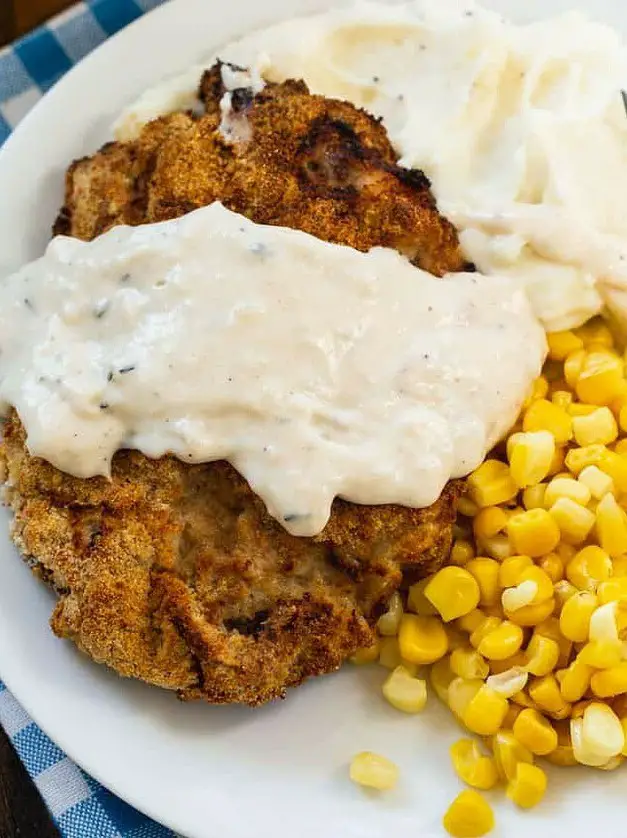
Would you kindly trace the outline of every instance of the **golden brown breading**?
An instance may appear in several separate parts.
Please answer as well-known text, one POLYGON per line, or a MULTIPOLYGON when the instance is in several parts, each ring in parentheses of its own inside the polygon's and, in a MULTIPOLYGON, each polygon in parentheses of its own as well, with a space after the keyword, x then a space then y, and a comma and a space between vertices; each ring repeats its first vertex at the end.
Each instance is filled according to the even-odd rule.
MULTIPOLYGON (((358 648, 372 643, 374 622, 405 573, 406 582, 438 568, 449 552, 459 482, 450 483, 437 503, 423 511, 394 506, 367 507, 336 500, 326 529, 314 539, 292 537, 273 519, 242 478, 226 462, 189 466, 170 456, 154 461, 136 452, 119 452, 114 459, 112 481, 75 479, 28 455, 20 419, 13 415, 6 425, 1 453, 10 473, 10 500, 16 515, 14 538, 38 575, 55 587, 60 597, 51 622, 57 635, 71 639, 92 658, 122 673, 178 692, 183 698, 256 705, 281 695, 310 676, 333 671, 358 648)), ((285 225, 363 250, 379 245, 393 246, 436 274, 466 268, 453 227, 439 215, 424 175, 399 169, 385 130, 374 118, 346 103, 310 95, 302 81, 269 86, 255 97, 243 89, 233 94, 234 108, 252 130, 251 142, 228 144, 218 131, 223 90, 219 65, 204 75, 200 93, 207 109, 204 117, 179 112, 149 123, 134 143, 110 143, 94 156, 77 162, 68 170, 66 204, 54 229, 87 240, 122 222, 133 225, 175 217, 216 200, 258 222, 285 225)))
POLYGON ((109 145, 92 157, 76 162, 68 173, 65 204, 54 231, 89 239, 118 223, 135 224, 171 219, 216 200, 258 223, 287 226, 304 231, 325 240, 366 251, 375 246, 389 246, 408 256, 415 264, 437 275, 469 268, 461 252, 454 227, 438 213, 428 180, 422 172, 397 167, 395 154, 383 126, 370 115, 343 101, 311 95, 303 82, 272 83, 255 96, 244 88, 232 93, 232 109, 251 136, 250 141, 227 143, 220 133, 220 102, 224 91, 219 63, 204 75, 200 91, 207 110, 203 117, 179 113, 158 119, 145 127, 136 142, 109 145))
POLYGON ((14 539, 37 573, 57 590, 60 597, 51 621, 57 635, 72 639, 86 654, 124 674, 176 691, 185 699, 202 698, 215 703, 239 702, 255 705, 280 696, 307 677, 336 670, 351 652, 374 641, 371 624, 401 580, 401 567, 423 573, 438 567, 448 553, 459 483, 450 483, 436 505, 422 511, 392 506, 358 506, 336 499, 327 528, 313 540, 290 536, 269 514, 241 477, 226 463, 189 466, 172 457, 152 461, 133 451, 115 455, 112 480, 72 478, 26 452, 24 431, 15 415, 5 425, 1 456, 8 466, 11 503, 16 515, 14 539))

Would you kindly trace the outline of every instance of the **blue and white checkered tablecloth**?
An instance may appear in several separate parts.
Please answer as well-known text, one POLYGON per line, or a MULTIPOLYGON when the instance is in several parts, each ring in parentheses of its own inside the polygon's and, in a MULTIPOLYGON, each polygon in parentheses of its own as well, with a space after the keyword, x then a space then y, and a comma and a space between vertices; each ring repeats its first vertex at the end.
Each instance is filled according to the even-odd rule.
MULTIPOLYGON (((0 723, 10 738, 18 754, 46 802, 63 838, 172 838, 173 833, 140 814, 109 792, 81 770, 33 723, 15 699, 0 680, 0 723)), ((23 116, 34 106, 44 93, 76 63, 107 38, 164 0, 90 0, 77 4, 42 27, 0 52, 0 145, 23 116)))

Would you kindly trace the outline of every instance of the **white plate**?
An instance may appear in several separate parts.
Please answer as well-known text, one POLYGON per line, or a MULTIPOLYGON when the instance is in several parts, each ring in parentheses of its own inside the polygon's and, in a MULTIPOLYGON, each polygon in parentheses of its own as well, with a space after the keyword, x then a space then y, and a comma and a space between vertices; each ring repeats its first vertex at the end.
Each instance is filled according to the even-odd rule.
MULTIPOLYGON (((377 691, 383 672, 349 669, 293 692, 287 701, 258 711, 180 704, 173 695, 122 679, 82 658, 71 644, 54 638, 47 625, 54 598, 31 575, 12 549, 3 518, 0 522, 0 675, 33 718, 76 762, 128 802, 190 838, 380 838, 384 835, 442 836, 441 815, 459 787, 448 761, 447 746, 460 732, 434 697, 426 714, 408 718, 385 706, 377 691), (367 748, 387 754, 401 766, 402 782, 394 792, 374 800, 347 781, 347 764, 353 753, 367 748)), ((203 58, 214 46, 248 30, 283 17, 323 8, 330 0, 232 0, 218 4, 202 0, 174 0, 129 27, 78 66, 37 107, 0 152, 0 274, 41 253, 62 197, 63 171, 70 160, 92 151, 108 138, 108 127, 120 108, 150 84, 203 58)), ((595 831, 612 838, 625 834, 624 772, 601 774, 571 769, 553 772, 547 802, 532 813, 521 815, 497 796, 498 836, 563 836, 587 838, 595 831)), ((627 32, 627 6, 620 0, 493 0, 491 5, 521 20, 577 6, 627 32)))

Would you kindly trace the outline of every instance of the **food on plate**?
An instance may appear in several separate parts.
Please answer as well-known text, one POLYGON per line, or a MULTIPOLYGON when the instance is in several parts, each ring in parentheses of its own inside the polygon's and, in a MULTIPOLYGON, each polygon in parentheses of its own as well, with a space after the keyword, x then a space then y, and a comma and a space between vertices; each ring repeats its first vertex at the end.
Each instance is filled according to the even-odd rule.
POLYGON ((376 246, 392 247, 434 275, 468 269, 453 226, 438 211, 423 172, 401 168, 385 130, 373 117, 348 103, 309 94, 305 83, 292 81, 263 87, 257 94, 249 87, 238 88, 235 96, 227 90, 223 76, 235 70, 219 62, 203 75, 200 93, 206 112, 199 117, 186 112, 165 116, 149 123, 133 141, 106 145, 97 155, 76 162, 68 171, 66 201, 54 231, 89 240, 117 224, 142 224, 174 218, 216 201, 258 223, 286 226, 306 232, 326 241, 348 245, 364 251, 376 246), (225 137, 221 129, 226 118, 239 125, 238 131, 225 137), (228 94, 230 116, 225 117, 221 104, 228 94))
MULTIPOLYGON (((434 651, 428 679, 433 690, 466 729, 484 739, 485 749, 475 740, 461 739, 451 747, 451 759, 457 775, 473 789, 488 790, 501 783, 510 799, 523 810, 541 803, 548 783, 542 760, 559 766, 582 765, 609 771, 620 767, 627 753, 627 669, 624 661, 627 626, 627 383, 623 358, 606 323, 594 319, 577 330, 548 334, 549 354, 544 373, 534 384, 519 419, 506 440, 467 480, 449 564, 393 599, 389 611, 379 619, 379 663, 392 670, 398 694, 389 694, 390 675, 383 681, 382 696, 395 708, 407 711, 400 699, 409 697, 426 675, 415 670, 428 648, 434 651), (438 632, 446 636, 446 644, 437 642, 438 632)), ((459 834, 453 820, 447 815, 450 834, 459 834)))
POLYGON ((239 98, 223 82, 238 70, 218 65, 203 78, 206 115, 179 114, 155 121, 131 144, 116 144, 70 167, 67 201, 56 227, 73 235, 56 237, 44 257, 10 277, 3 286, 2 399, 17 409, 5 426, 3 454, 8 470, 15 539, 33 568, 60 593, 52 627, 94 658, 122 673, 211 702, 263 703, 312 675, 328 672, 375 639, 373 625, 398 585, 438 568, 449 552, 460 481, 510 425, 545 354, 545 339, 521 290, 507 280, 497 283, 473 273, 448 274, 439 280, 382 245, 393 245, 437 273, 466 266, 453 229, 438 213, 423 175, 399 169, 379 123, 346 103, 312 96, 298 83, 239 90, 252 140, 223 136, 224 97, 239 98), (323 242, 323 237, 370 251, 323 242), (226 453, 238 470, 220 461, 226 453))

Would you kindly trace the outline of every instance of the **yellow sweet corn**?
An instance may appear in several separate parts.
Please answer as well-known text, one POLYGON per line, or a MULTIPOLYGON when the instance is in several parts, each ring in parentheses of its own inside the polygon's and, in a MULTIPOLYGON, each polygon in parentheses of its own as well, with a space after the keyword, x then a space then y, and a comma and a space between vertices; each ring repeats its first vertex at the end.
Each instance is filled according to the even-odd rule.
POLYGON ((566 497, 561 497, 551 506, 549 513, 557 525, 562 536, 568 543, 576 545, 581 543, 585 540, 595 524, 595 517, 592 512, 571 499, 566 497))
POLYGON ((542 676, 547 675, 554 670, 558 662, 560 654, 560 648, 557 642, 550 638, 534 633, 527 646, 526 653, 527 662, 525 666, 526 670, 531 674, 535 676, 542 676))
POLYGON ((461 719, 468 729, 476 734, 486 736, 494 734, 500 729, 508 709, 508 701, 485 684, 484 683, 470 700, 461 715, 461 719))
POLYGON ((613 576, 614 578, 627 576, 627 554, 622 554, 624 555, 617 556, 613 558, 613 576))
POLYGON ((547 475, 551 466, 555 452, 555 439, 552 433, 547 430, 539 430, 534 432, 520 433, 510 437, 508 444, 508 455, 511 476, 520 488, 525 488, 540 483, 547 475))
POLYGON ((483 623, 485 621, 486 617, 482 610, 477 608, 469 613, 457 619, 454 624, 456 629, 469 635, 476 631, 483 623))
POLYGON ((520 711, 513 725, 513 733, 517 740, 533 754, 540 756, 545 756, 555 750, 558 745, 558 737, 556 731, 548 720, 536 710, 531 708, 527 708, 520 711))
POLYGON ((479 508, 475 502, 466 494, 459 498, 457 507, 460 514, 466 516, 464 517, 472 518, 479 512, 479 508))
POLYGON ((383 684, 382 691, 385 698, 392 706, 401 711, 410 714, 420 713, 425 707, 427 700, 426 682, 413 676, 409 670, 401 665, 393 670, 383 684))
POLYGON ((577 593, 578 589, 569 581, 565 579, 562 579, 554 585, 554 597, 556 602, 556 606, 560 615, 564 605, 569 599, 577 593))
POLYGON ((596 697, 603 698, 611 698, 623 694, 627 694, 627 662, 621 662, 616 665, 606 669, 594 673, 591 678, 590 688, 596 697))
POLYGON ((561 498, 567 498, 583 506, 587 505, 591 498, 591 493, 587 486, 572 477, 564 477, 556 476, 547 485, 544 497, 544 506, 549 509, 561 498))
MULTIPOLYGON (((612 578, 599 584, 597 588, 597 596, 599 604, 602 605, 611 602, 620 602, 627 603, 627 577, 623 576, 618 577, 614 576, 612 578)), ((615 574, 615 562, 613 562, 613 570, 615 574)))
POLYGON ((373 645, 369 647, 364 647, 355 651, 351 657, 349 658, 350 662, 356 665, 364 665, 375 662, 378 659, 380 650, 380 644, 378 638, 373 645))
POLYGON ((568 356, 575 352, 584 348, 584 343, 581 337, 570 331, 555 332, 547 334, 548 350, 548 358, 555 361, 565 361, 568 356))
POLYGON ((565 570, 564 564, 558 553, 552 552, 538 559, 537 564, 540 569, 546 574, 554 585, 563 579, 565 570))
POLYGON ((464 782, 477 789, 488 790, 494 787, 498 781, 498 775, 494 759, 482 754, 476 741, 468 738, 463 738, 450 745, 450 756, 455 771, 464 782))
POLYGON ((480 838, 493 830, 494 826, 494 815, 489 803, 476 791, 470 789, 462 792, 457 796, 448 809, 443 818, 443 825, 447 833, 454 838, 480 838))
POLYGON ((621 358, 615 353, 608 351, 593 351, 587 353, 575 385, 575 389, 577 396, 581 402, 599 405, 608 405, 621 393, 623 382, 623 363, 621 358))
POLYGON ((453 673, 462 678, 470 680, 475 679, 484 679, 488 677, 490 669, 489 665, 480 653, 471 647, 462 647, 451 652, 450 659, 450 667, 453 673))
POLYGON ((591 345, 600 346, 611 349, 614 345, 614 340, 611 332, 607 325, 601 317, 595 317, 575 329, 574 333, 583 340, 585 347, 590 347, 591 345))
POLYGON ((612 641, 593 641, 586 644, 577 655, 577 660, 596 669, 609 669, 617 666, 621 663, 622 655, 622 646, 620 642, 612 641))
POLYGON ((479 679, 466 679, 459 677, 454 677, 448 685, 447 694, 447 702, 450 709, 459 719, 463 719, 464 714, 471 701, 484 685, 483 681, 479 679))
POLYGON ((399 776, 398 767, 388 759, 372 752, 361 752, 354 757, 350 765, 350 779, 356 784, 378 790, 389 790, 397 784, 399 776))
MULTIPOLYGON (((382 637, 379 644, 379 654, 378 663, 388 669, 394 669, 398 666, 404 663, 401 656, 399 647, 397 637, 387 636, 389 637, 382 637)), ((416 667, 416 665, 407 663, 407 666, 416 667)))
POLYGON ((523 632, 520 626, 506 620, 493 630, 485 634, 479 643, 478 650, 481 655, 489 660, 502 660, 510 657, 521 649, 524 637, 523 632))
POLYGON ((482 539, 481 544, 482 552, 486 554, 487 556, 500 562, 502 561, 513 553, 509 540, 505 534, 498 534, 490 538, 482 539))
POLYGON ((594 444, 589 446, 574 448, 568 451, 565 456, 565 464, 568 470, 573 474, 577 476, 586 468, 592 465, 596 465, 605 473, 605 469, 601 469, 600 465, 605 459, 609 451, 604 445, 594 444))
POLYGON ((426 597, 424 592, 432 577, 427 577, 410 586, 407 597, 407 608, 411 611, 422 616, 433 616, 438 613, 434 606, 426 597))
POLYGON ((431 666, 429 673, 429 680, 437 696, 443 703, 448 704, 448 692, 450 684, 456 677, 450 668, 449 657, 445 656, 431 666))
POLYGON ((531 808, 539 804, 545 795, 547 784, 547 777, 544 771, 537 766, 524 763, 519 763, 516 768, 515 776, 508 784, 506 791, 507 796, 518 806, 525 809, 531 808))
POLYGON ((618 427, 612 411, 608 407, 602 406, 585 416, 572 417, 574 438, 579 446, 595 444, 609 445, 618 438, 618 427))
POLYGON ((492 506, 509 501, 514 498, 517 493, 518 488, 512 477, 508 466, 498 460, 487 459, 467 478, 468 494, 471 500, 480 508, 492 506))
POLYGON ((474 577, 478 586, 480 598, 479 601, 481 605, 493 605, 498 601, 500 593, 499 579, 500 563, 494 559, 481 557, 470 560, 465 566, 465 570, 474 577))
POLYGON ((549 394, 549 382, 545 376, 542 375, 535 379, 531 386, 528 394, 524 402, 523 407, 528 407, 533 402, 539 399, 543 399, 549 394))
POLYGON ((533 560, 528 556, 515 555, 507 558, 501 563, 499 571, 499 587, 504 588, 513 587, 517 585, 524 570, 534 566, 533 560))
POLYGON ((566 444, 572 437, 572 417, 563 409, 544 398, 533 402, 526 410, 523 417, 523 429, 524 433, 542 431, 548 431, 553 437, 557 445, 566 444))
POLYGON ((397 634, 403 612, 403 606, 401 598, 398 592, 395 592, 389 600, 387 610, 377 621, 377 630, 381 635, 388 636, 394 636, 397 634))
POLYGON ((505 730, 511 730, 519 714, 522 712, 523 708, 515 704, 511 703, 509 706, 507 713, 504 719, 502 729, 505 730))
POLYGON ((578 592, 567 600, 562 608, 559 619, 559 625, 563 636, 574 642, 582 643, 588 640, 590 622, 592 615, 598 606, 598 601, 595 594, 586 590, 578 592))
POLYGON ((501 729, 491 738, 490 743, 498 773, 501 778, 506 781, 512 779, 515 775, 517 765, 520 763, 533 764, 533 755, 530 750, 517 739, 512 731, 501 729))
POLYGON ((506 613, 511 614, 525 607, 533 605, 538 596, 538 586, 536 582, 532 580, 524 580, 514 587, 507 588, 503 591, 501 600, 503 608, 506 613))
POLYGON ((597 702, 591 702, 585 709, 582 718, 571 719, 571 735, 575 757, 580 764, 599 767, 605 764, 611 759, 620 754, 625 746, 625 736, 620 720, 608 705, 597 702))
MULTIPOLYGON (((570 408, 573 402, 573 394, 565 389, 557 389, 557 385, 553 385, 551 388, 551 402, 560 408, 566 410, 570 415, 570 408)), ((559 383, 560 386, 568 387, 567 382, 564 381, 559 383)))
POLYGON ((525 510, 540 508, 544 508, 544 497, 547 484, 543 483, 539 483, 536 485, 525 488, 522 494, 522 500, 525 510))
MULTIPOLYGON (((603 455, 598 463, 600 469, 612 478, 617 493, 622 493, 627 492, 627 458, 615 452, 605 449, 603 455)), ((588 449, 594 447, 589 445, 588 449)))
POLYGON ((566 566, 566 578, 581 591, 595 591, 600 583, 608 580, 612 574, 612 561, 608 553, 600 547, 594 545, 590 545, 581 549, 566 566))
POLYGON ((552 717, 557 718, 565 718, 570 708, 563 698, 557 681, 553 673, 548 675, 534 679, 529 686, 528 691, 531 698, 538 708, 552 717))
POLYGON ((547 510, 536 508, 524 512, 511 517, 508 523, 508 534, 514 550, 517 554, 526 555, 532 557, 539 557, 553 551, 560 541, 560 529, 558 524, 547 510))
POLYGON ((551 752, 546 758, 550 763, 562 767, 572 767, 578 764, 574 756, 571 737, 570 736, 570 720, 564 720, 560 721, 553 721, 552 723, 558 737, 558 745, 555 751, 551 752))
POLYGON ((607 494, 614 494, 614 486, 612 478, 595 465, 589 465, 582 469, 579 474, 577 479, 588 488, 591 494, 592 498, 599 500, 607 494))
POLYGON ((476 540, 480 541, 491 538, 506 529, 508 517, 504 510, 500 507, 492 506, 482 508, 473 519, 473 532, 476 540))
POLYGON ((498 564, 492 560, 471 559, 467 562, 465 568, 450 566, 445 567, 432 576, 424 589, 424 595, 437 611, 445 622, 449 622, 471 612, 477 607, 480 597, 480 585, 476 578, 476 562, 494 562, 498 571, 498 564))
POLYGON ((402 658, 415 664, 427 664, 432 663, 445 655, 448 649, 448 638, 445 630, 438 618, 429 616, 422 616, 411 614, 404 614, 400 623, 398 636, 399 646, 402 658))
MULTIPOLYGON (((623 457, 627 455, 627 439, 624 438, 615 443, 613 447, 614 452, 619 455, 623 457)), ((623 404, 621 408, 621 412, 627 421, 627 410, 625 409, 627 405, 623 404)))
POLYGON ((583 663, 578 659, 575 659, 568 667, 557 672, 556 677, 559 683, 561 694, 565 701, 572 703, 580 701, 590 687, 591 678, 595 671, 592 667, 583 663))
POLYGON ((586 359, 587 352, 583 349, 577 349, 573 352, 570 352, 564 361, 564 376, 567 386, 574 390, 586 359))
POLYGON ((511 698, 524 690, 529 676, 527 670, 520 666, 515 666, 501 672, 490 675, 486 680, 486 686, 495 692, 507 699, 511 698))
POLYGON ((505 612, 508 619, 521 627, 527 627, 536 626, 548 618, 553 612, 555 608, 555 601, 553 597, 541 603, 529 605, 518 609, 512 612, 505 612))
POLYGON ((596 533, 600 546, 611 556, 617 556, 627 551, 627 514, 617 503, 613 495, 607 494, 599 501, 596 513, 596 533))
POLYGON ((478 648, 484 637, 499 627, 502 621, 499 617, 484 616, 482 621, 470 635, 470 643, 474 648, 478 648))
POLYGON ((524 653, 521 650, 510 657, 502 660, 493 660, 488 662, 489 664, 491 674, 502 674, 514 668, 524 668, 526 661, 524 653))

